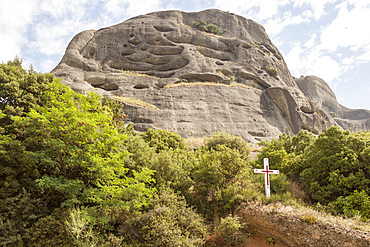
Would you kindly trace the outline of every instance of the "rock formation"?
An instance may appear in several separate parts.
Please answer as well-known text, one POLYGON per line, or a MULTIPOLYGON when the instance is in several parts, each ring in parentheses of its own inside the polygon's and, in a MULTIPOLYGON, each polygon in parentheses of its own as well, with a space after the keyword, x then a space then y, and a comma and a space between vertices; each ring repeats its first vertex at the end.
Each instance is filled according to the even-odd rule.
POLYGON ((324 80, 314 76, 306 76, 308 77, 303 77, 296 80, 298 86, 303 93, 310 99, 315 102, 318 107, 322 109, 328 114, 332 116, 336 123, 344 129, 349 129, 350 127, 352 131, 357 131, 370 130, 370 111, 363 109, 350 109, 339 104, 334 93, 333 92, 324 80))
POLYGON ((281 132, 296 133, 301 129, 306 129, 314 133, 320 133, 332 125, 347 126, 338 119, 335 120, 321 109, 325 104, 320 105, 316 98, 302 93, 293 79, 281 54, 271 41, 262 26, 253 21, 240 16, 218 10, 206 10, 201 12, 189 13, 178 11, 169 11, 157 12, 132 18, 117 25, 96 31, 92 30, 81 32, 72 39, 61 62, 52 72, 57 76, 63 78, 63 82, 79 92, 95 91, 108 97, 114 97, 125 102, 124 110, 128 117, 126 121, 132 123, 137 130, 144 131, 149 128, 159 128, 177 132, 185 138, 209 136, 216 131, 224 131, 240 136, 251 142, 278 136, 281 132), (197 29, 195 23, 201 20, 225 32, 208 33, 197 29))

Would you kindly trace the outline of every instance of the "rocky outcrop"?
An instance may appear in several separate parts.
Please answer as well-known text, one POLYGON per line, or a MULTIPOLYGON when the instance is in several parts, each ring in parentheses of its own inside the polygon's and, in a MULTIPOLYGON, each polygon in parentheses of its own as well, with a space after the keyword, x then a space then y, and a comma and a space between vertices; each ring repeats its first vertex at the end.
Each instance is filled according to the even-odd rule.
POLYGON ((332 116, 335 122, 344 129, 349 129, 349 128, 353 131, 357 131, 370 130, 370 111, 363 109, 350 109, 339 104, 334 93, 330 88, 328 84, 323 80, 317 77, 313 76, 309 76, 305 77, 301 77, 295 81, 302 92, 327 114, 332 116))
POLYGON ((337 123, 311 99, 300 92, 296 83, 292 78, 281 54, 271 41, 262 26, 253 21, 240 16, 217 10, 207 10, 202 12, 188 13, 177 11, 169 11, 157 12, 132 18, 117 25, 96 31, 92 30, 81 32, 72 39, 60 64, 52 71, 55 75, 63 78, 63 82, 79 92, 95 91, 109 97, 117 96, 135 99, 156 106, 151 108, 125 103, 124 110, 128 115, 127 121, 132 122, 137 130, 143 131, 149 128, 160 128, 177 132, 184 137, 198 137, 209 136, 215 131, 224 131, 241 136, 252 143, 262 139, 276 137, 283 132, 296 133, 301 129, 306 129, 314 133, 318 133, 337 123), (219 35, 200 31, 193 24, 201 19, 226 31, 219 35), (180 82, 188 84, 176 87, 180 82), (200 82, 212 82, 206 84, 200 82))

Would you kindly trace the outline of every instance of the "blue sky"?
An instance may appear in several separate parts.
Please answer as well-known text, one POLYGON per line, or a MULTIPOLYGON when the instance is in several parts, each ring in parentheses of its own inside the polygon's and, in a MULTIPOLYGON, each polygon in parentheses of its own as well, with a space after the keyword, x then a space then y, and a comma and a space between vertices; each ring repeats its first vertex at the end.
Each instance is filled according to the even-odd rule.
POLYGON ((177 9, 188 12, 199 11, 210 8, 215 8, 234 13, 256 21, 264 26, 269 36, 282 53, 293 76, 314 75, 321 77, 331 86, 341 104, 351 108, 363 108, 370 109, 370 0, 190 0, 186 1, 172 0, 19 0, 1 0, 0 9, 0 61, 5 62, 12 59, 16 56, 22 58, 26 67, 32 64, 37 71, 49 73, 60 61, 69 42, 77 32, 89 29, 97 29, 116 24, 134 16, 162 10, 177 9))

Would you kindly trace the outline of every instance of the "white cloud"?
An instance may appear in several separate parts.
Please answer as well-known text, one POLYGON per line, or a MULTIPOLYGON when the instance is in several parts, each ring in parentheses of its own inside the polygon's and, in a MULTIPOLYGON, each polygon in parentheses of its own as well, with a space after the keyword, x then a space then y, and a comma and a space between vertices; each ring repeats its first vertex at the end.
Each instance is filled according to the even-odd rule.
POLYGON ((27 32, 27 26, 32 22, 37 4, 37 2, 32 0, 13 0, 11 1, 5 1, 1 3, 0 8, 0 61, 4 61, 11 60, 17 55, 21 57, 22 55, 22 46, 27 40, 25 33, 27 32))
POLYGON ((292 6, 297 7, 302 7, 305 5, 306 5, 310 6, 313 12, 313 15, 316 20, 318 20, 326 14, 327 14, 325 11, 325 7, 327 4, 336 2, 339 0, 297 0, 293 1, 294 5, 292 6))
POLYGON ((370 62, 370 46, 368 46, 365 52, 358 56, 356 58, 357 63, 365 63, 370 62))
POLYGON ((298 76, 303 73, 303 69, 305 68, 305 63, 302 58, 302 55, 304 51, 304 49, 302 48, 300 43, 295 44, 293 47, 289 52, 285 58, 285 60, 289 68, 289 69, 293 75, 298 76))
POLYGON ((139 0, 141 1, 135 0, 108 0, 104 1, 104 9, 110 14, 117 18, 131 17, 136 16, 142 14, 147 14, 147 13, 160 10, 161 1, 159 0, 139 0))
POLYGON ((354 56, 349 56, 351 57, 346 57, 342 59, 342 64, 347 65, 351 65, 355 63, 355 61, 356 61, 354 56))
POLYGON ((323 49, 327 49, 329 51, 334 51, 341 47, 347 47, 354 51, 360 50, 365 47, 367 48, 370 44, 370 32, 366 31, 364 24, 366 23, 370 23, 370 6, 366 7, 356 5, 352 10, 348 10, 348 2, 345 2, 338 6, 339 10, 337 18, 329 25, 323 29, 320 39, 321 39, 321 45, 323 49))
POLYGON ((311 67, 311 70, 312 74, 325 79, 328 82, 333 82, 335 78, 336 79, 338 78, 342 71, 342 67, 339 63, 329 56, 319 56, 314 62, 311 67))
POLYGON ((40 66, 40 70, 43 71, 47 72, 51 71, 51 68, 54 68, 56 66, 55 61, 50 59, 46 59, 46 60, 42 62, 40 66))
POLYGON ((348 0, 348 3, 355 6, 356 7, 362 8, 363 7, 368 7, 370 6, 370 2, 367 0, 348 0))
MULTIPOLYGON (((349 68, 349 65, 342 64, 335 60, 330 56, 322 52, 319 47, 314 45, 314 42, 311 40, 305 43, 299 43, 295 44, 285 58, 288 66, 292 74, 296 76, 305 75, 314 75, 324 79, 326 82, 331 83, 341 75, 345 71, 349 68), (312 44, 312 46, 307 46, 307 44, 312 44)), ((347 59, 346 62, 350 63, 353 60, 347 59)))
POLYGON ((280 17, 273 18, 269 19, 265 24, 264 22, 264 26, 266 30, 269 35, 275 35, 281 32, 288 26, 292 25, 296 25, 309 22, 309 18, 305 17, 303 16, 305 15, 299 15, 293 16, 291 12, 285 12, 282 18, 280 17))
MULTIPOLYGON (((306 40, 300 35, 300 41, 294 45, 285 57, 286 62, 293 75, 315 75, 320 77, 329 83, 339 85, 335 83, 346 81, 342 77, 345 73, 356 68, 356 65, 364 63, 370 63, 370 33, 365 31, 366 27, 364 27, 364 23, 370 23, 370 5, 369 1, 346 0, 339 3, 336 7, 331 9, 331 15, 333 19, 330 23, 326 25, 320 23, 322 27, 311 32, 306 40), (339 11, 333 17, 334 11, 339 11)), ((320 6, 324 6, 328 3, 338 2, 336 1, 319 1, 297 0, 294 6, 312 5, 317 7, 312 7, 313 11, 320 6)))
POLYGON ((248 18, 253 19, 257 21, 261 21, 269 19, 279 13, 279 8, 288 4, 290 0, 263 0, 265 1, 257 0, 247 0, 249 1, 241 0, 215 0, 215 7, 223 10, 227 10, 231 12, 243 15, 248 18))

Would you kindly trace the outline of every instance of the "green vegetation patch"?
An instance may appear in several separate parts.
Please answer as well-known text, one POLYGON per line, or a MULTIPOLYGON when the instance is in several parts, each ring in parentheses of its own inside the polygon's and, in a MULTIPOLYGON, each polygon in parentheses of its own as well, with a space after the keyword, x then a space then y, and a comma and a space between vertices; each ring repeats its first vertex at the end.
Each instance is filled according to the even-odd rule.
POLYGON ((265 69, 266 72, 271 76, 276 78, 277 76, 278 78, 278 72, 276 68, 272 67, 270 67, 266 66, 265 69))
POLYGON ((250 145, 241 138, 224 132, 218 132, 194 145, 174 132, 151 129, 139 134, 123 124, 120 99, 103 99, 95 93, 84 95, 76 93, 49 74, 41 74, 31 70, 24 70, 19 59, 0 65, 0 246, 204 246, 239 246, 248 235, 242 220, 236 217, 238 211, 247 205, 253 204, 271 208, 283 214, 301 215, 303 221, 314 224, 318 219, 323 222, 330 221, 327 213, 354 218, 345 220, 337 217, 330 222, 336 222, 340 219, 352 228, 369 230, 370 204, 370 132, 353 133, 333 127, 317 136, 305 131, 293 136, 283 134, 277 139, 261 142, 258 156, 251 161, 250 145), (265 157, 269 158, 271 168, 280 170, 279 176, 271 176, 271 198, 265 198, 263 176, 256 176, 252 168, 261 168, 265 157))
POLYGON ((192 23, 198 30, 213 34, 217 35, 221 35, 226 32, 228 31, 226 30, 221 31, 217 25, 211 24, 207 24, 204 20, 200 19, 199 18, 198 22, 195 21, 192 23))

